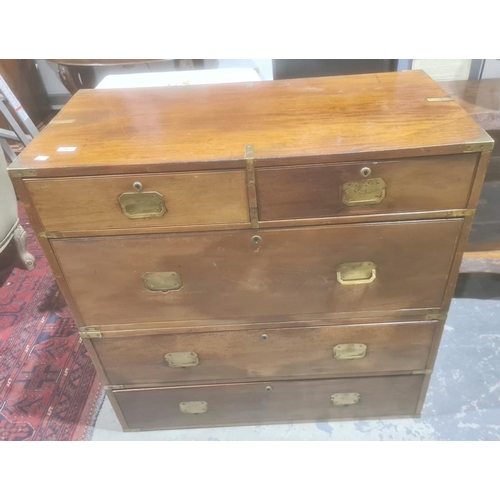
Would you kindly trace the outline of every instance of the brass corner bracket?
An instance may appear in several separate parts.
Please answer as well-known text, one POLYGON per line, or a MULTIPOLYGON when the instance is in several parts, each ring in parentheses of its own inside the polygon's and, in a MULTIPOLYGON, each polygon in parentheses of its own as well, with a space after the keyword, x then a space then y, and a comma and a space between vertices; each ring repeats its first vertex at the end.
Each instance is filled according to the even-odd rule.
POLYGON ((464 153, 471 153, 488 152, 492 151, 495 143, 493 139, 486 131, 481 131, 481 137, 475 141, 471 141, 465 144, 465 148, 464 153))

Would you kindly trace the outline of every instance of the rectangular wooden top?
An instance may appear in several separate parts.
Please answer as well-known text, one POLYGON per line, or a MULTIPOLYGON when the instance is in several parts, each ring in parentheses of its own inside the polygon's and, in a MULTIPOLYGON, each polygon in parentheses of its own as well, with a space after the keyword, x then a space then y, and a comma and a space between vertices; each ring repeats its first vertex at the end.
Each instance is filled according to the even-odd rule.
POLYGON ((408 71, 376 74, 214 85, 135 89, 87 90, 78 92, 55 118, 30 144, 11 167, 11 176, 39 176, 97 175, 112 173, 234 168, 244 166, 248 157, 253 157, 255 166, 300 164, 443 154, 492 149, 492 141, 458 104, 446 99, 447 93, 422 71, 408 71))

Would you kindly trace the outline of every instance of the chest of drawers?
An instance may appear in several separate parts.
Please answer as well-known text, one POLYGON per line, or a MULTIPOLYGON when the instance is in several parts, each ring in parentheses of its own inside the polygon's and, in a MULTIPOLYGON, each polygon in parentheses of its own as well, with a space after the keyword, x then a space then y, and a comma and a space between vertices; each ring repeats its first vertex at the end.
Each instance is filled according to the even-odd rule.
POLYGON ((109 397, 125 430, 154 429, 420 415, 492 145, 491 138, 423 72, 405 72, 355 76, 178 88, 80 91, 10 167, 10 173, 109 397))

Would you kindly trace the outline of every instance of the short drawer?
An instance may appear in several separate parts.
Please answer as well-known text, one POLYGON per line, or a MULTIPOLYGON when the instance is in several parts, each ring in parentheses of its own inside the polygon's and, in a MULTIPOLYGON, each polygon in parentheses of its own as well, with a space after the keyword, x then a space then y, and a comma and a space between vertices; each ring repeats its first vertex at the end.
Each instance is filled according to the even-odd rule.
POLYGON ((445 210, 466 208, 477 161, 477 155, 458 155, 452 156, 372 162, 268 168, 256 169, 256 176, 259 212, 259 219, 263 221, 312 218, 353 216, 445 210))
POLYGON ((93 345, 110 383, 119 385, 138 384, 166 384, 211 381, 234 381, 252 378, 338 376, 379 372, 424 370, 426 366, 436 324, 432 322, 416 322, 275 329, 186 334, 162 334, 93 340, 93 345))
POLYGON ((196 225, 207 225, 244 223, 249 221, 248 205, 244 170, 227 171, 108 176, 29 180, 26 185, 44 227, 46 231, 75 231, 169 227, 196 225))
POLYGON ((309 421, 327 421, 337 419, 345 419, 413 416, 416 412, 418 400, 424 376, 419 375, 317 380, 215 385, 176 388, 172 387, 120 390, 112 391, 112 400, 120 409, 127 428, 138 430, 241 425, 309 421))
POLYGON ((407 309, 441 308, 463 219, 329 226, 311 228, 226 231, 156 235, 55 239, 51 243, 66 280, 86 325, 108 325, 163 322, 200 322, 253 323, 266 320, 281 321, 327 317, 349 313, 367 314, 376 311, 386 312, 407 309))

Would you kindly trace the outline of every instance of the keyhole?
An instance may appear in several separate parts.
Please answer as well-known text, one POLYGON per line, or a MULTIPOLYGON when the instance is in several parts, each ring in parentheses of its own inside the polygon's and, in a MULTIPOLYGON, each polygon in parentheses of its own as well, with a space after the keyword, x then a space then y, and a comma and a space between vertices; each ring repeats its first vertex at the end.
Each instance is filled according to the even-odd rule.
POLYGON ((371 173, 371 169, 368 167, 363 167, 360 171, 361 175, 364 177, 368 177, 371 173))
POLYGON ((142 183, 141 183, 137 181, 133 183, 133 188, 138 192, 140 192, 143 188, 142 183))

